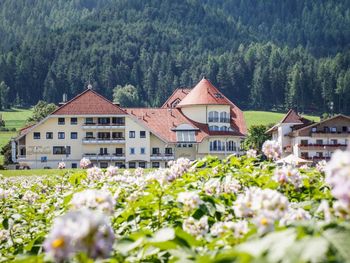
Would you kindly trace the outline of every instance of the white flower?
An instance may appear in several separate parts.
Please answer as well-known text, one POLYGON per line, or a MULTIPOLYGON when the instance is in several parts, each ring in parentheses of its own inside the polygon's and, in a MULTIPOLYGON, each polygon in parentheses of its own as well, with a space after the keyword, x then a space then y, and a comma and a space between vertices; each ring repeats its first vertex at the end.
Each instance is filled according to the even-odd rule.
POLYGON ((104 176, 104 175, 103 171, 99 168, 95 166, 94 167, 87 169, 87 173, 88 179, 93 180, 99 180, 103 178, 104 176))
POLYGON ((276 141, 270 140, 266 140, 268 141, 265 141, 262 147, 262 151, 268 159, 272 159, 275 160, 279 159, 279 158, 281 154, 280 146, 278 142, 276 141))
POLYGON ((139 167, 136 169, 135 168, 134 174, 136 177, 140 177, 144 175, 144 169, 139 167))
POLYGON ((58 169, 65 169, 66 168, 66 164, 63 162, 59 162, 58 165, 58 169))
POLYGON ((221 183, 219 178, 212 178, 206 182, 204 186, 204 190, 207 195, 219 195, 221 192, 221 183))
POLYGON ((90 160, 86 158, 82 158, 80 161, 80 167, 84 169, 86 169, 90 167, 91 166, 91 162, 90 160))
POLYGON ((321 160, 323 161, 319 161, 316 165, 316 169, 320 172, 322 173, 325 172, 325 169, 327 165, 327 161, 325 160, 321 160))
POLYGON ((84 208, 93 209, 95 209, 108 214, 109 215, 111 215, 114 211, 115 204, 115 200, 114 199, 109 191, 97 190, 96 190, 89 189, 84 191, 80 192, 74 194, 72 199, 71 202, 72 207, 77 210, 84 208))
POLYGON ((350 207, 349 203, 341 201, 336 201, 333 203, 333 207, 335 216, 345 219, 350 219, 350 207))
POLYGON ((289 166, 284 166, 280 168, 276 168, 273 178, 274 180, 282 185, 289 184, 295 187, 296 188, 298 188, 302 186, 302 178, 298 170, 289 166))
POLYGON ((105 175, 108 176, 108 177, 117 175, 119 168, 114 166, 109 166, 106 170, 105 175))
POLYGON ((332 187, 331 191, 333 196, 339 200, 345 203, 350 204, 350 151, 344 151, 338 150, 333 153, 331 160, 328 163, 325 169, 326 176, 325 181, 332 187))
POLYGON ((235 193, 236 195, 241 188, 241 186, 238 180, 234 179, 232 175, 228 175, 224 177, 221 184, 221 191, 228 194, 235 193))
POLYGON ((324 219, 326 222, 330 222, 331 220, 331 214, 329 206, 328 201, 324 200, 322 200, 319 207, 318 208, 316 212, 317 214, 322 213, 323 213, 324 219))
POLYGON ((31 204, 33 204, 39 197, 40 196, 36 193, 29 190, 25 192, 22 198, 22 200, 26 201, 31 204))
POLYGON ((184 220, 183 225, 183 230, 187 232, 192 235, 196 236, 198 238, 203 237, 208 233, 209 227, 208 222, 208 218, 207 216, 203 216, 200 220, 196 220, 192 217, 190 217, 184 220))
POLYGON ((83 210, 79 211, 72 211, 61 217, 55 219, 53 226, 44 243, 45 250, 57 261, 61 261, 68 260, 77 253, 80 252, 86 253, 89 257, 94 259, 99 258, 104 258, 108 257, 112 249, 114 238, 114 233, 106 217, 99 213, 88 210, 83 210))
POLYGON ((190 160, 185 158, 180 158, 175 161, 169 161, 168 164, 170 167, 168 168, 169 172, 168 181, 172 181, 180 177, 185 173, 191 168, 192 164, 190 160))
POLYGON ((247 157, 250 158, 256 158, 257 156, 257 151, 253 149, 249 149, 246 153, 247 157))
POLYGON ((235 222, 217 222, 211 227, 210 232, 212 236, 220 237, 228 233, 233 234, 235 238, 240 238, 244 236, 248 231, 249 230, 247 221, 243 220, 235 222))
POLYGON ((269 215, 273 215, 274 219, 277 220, 284 216, 288 208, 289 204, 287 197, 278 192, 274 190, 268 189, 262 189, 255 187, 251 187, 246 190, 244 194, 240 194, 237 199, 234 203, 233 207, 236 217, 255 217, 262 213, 273 213, 269 215))
POLYGON ((8 192, 2 188, 0 188, 0 201, 2 199, 6 199, 8 196, 8 192))
POLYGON ((1 229, 0 232, 0 243, 3 241, 7 240, 9 238, 9 234, 7 230, 3 229, 1 229))
POLYGON ((257 227, 258 228, 258 232, 259 234, 263 234, 274 230, 275 216, 272 212, 269 212, 265 211, 261 213, 258 216, 253 219, 253 221, 257 227))
POLYGON ((203 202, 200 198, 198 194, 195 192, 181 192, 183 193, 179 193, 177 200, 179 202, 183 204, 184 206, 184 211, 190 211, 194 210, 200 206, 203 202))
POLYGON ((310 213, 301 208, 293 209, 295 208, 289 208, 287 212, 281 220, 280 223, 282 225, 288 225, 297 221, 301 221, 310 220, 311 218, 311 217, 310 213))

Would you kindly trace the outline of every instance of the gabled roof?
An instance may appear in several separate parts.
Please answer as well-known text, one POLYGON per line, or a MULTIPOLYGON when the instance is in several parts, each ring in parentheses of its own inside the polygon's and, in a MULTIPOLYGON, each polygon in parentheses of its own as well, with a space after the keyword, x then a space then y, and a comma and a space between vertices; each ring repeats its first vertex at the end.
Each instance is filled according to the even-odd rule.
POLYGON ((337 114, 339 115, 336 115, 332 117, 326 119, 319 122, 313 122, 308 125, 306 125, 302 126, 297 129, 293 130, 293 132, 292 133, 301 131, 302 130, 308 129, 309 128, 314 127, 320 124, 325 123, 326 123, 331 120, 339 118, 344 118, 348 120, 350 120, 350 117, 342 114, 337 114))
POLYGON ((285 123, 294 124, 291 129, 295 129, 297 127, 304 127, 314 123, 314 122, 299 115, 295 110, 291 109, 290 109, 280 122, 276 124, 264 133, 268 134, 274 131, 276 131, 280 124, 287 124, 285 123))
POLYGON ((154 134, 164 141, 171 143, 177 143, 176 132, 176 128, 185 126, 184 124, 191 126, 196 132, 196 142, 201 142, 205 138, 209 136, 221 135, 238 136, 245 136, 237 130, 235 131, 209 131, 208 125, 196 122, 186 117, 181 111, 181 109, 175 108, 176 109, 166 108, 129 108, 125 109, 128 114, 135 117, 154 134))
POLYGON ((186 97, 184 97, 181 101, 177 106, 177 107, 181 107, 191 105, 229 105, 231 104, 229 100, 215 87, 212 85, 210 81, 205 78, 203 78, 189 93, 186 97))
POLYGON ((161 108, 175 108, 179 102, 183 100, 185 97, 186 96, 190 93, 191 89, 185 88, 179 88, 175 89, 171 96, 168 98, 162 106, 161 108))
POLYGON ((51 115, 108 115, 123 114, 127 114, 121 108, 91 89, 87 89, 54 111, 51 115))

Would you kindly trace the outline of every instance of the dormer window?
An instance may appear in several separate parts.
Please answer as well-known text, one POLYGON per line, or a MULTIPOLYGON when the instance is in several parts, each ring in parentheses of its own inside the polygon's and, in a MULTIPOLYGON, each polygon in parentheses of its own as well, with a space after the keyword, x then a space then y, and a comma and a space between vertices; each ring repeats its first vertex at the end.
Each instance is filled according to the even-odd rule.
POLYGON ((214 94, 215 98, 221 98, 222 100, 223 96, 221 93, 216 93, 214 94))
POLYGON ((195 135, 195 131, 176 131, 177 141, 178 142, 196 142, 195 135))
POLYGON ((229 113, 225 112, 221 112, 220 115, 220 122, 223 123, 228 123, 230 122, 229 113))
POLYGON ((210 111, 209 114, 208 122, 219 122, 219 113, 216 111, 210 111))

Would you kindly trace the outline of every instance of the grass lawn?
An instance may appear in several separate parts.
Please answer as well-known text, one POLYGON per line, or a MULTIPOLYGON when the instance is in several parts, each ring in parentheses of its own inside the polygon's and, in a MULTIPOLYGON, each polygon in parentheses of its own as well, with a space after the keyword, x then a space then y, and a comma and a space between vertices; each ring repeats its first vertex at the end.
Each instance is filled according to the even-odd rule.
MULTIPOLYGON (((247 125, 248 128, 253 125, 257 125, 261 124, 265 125, 270 124, 274 124, 282 120, 286 113, 269 112, 265 111, 244 111, 244 115, 247 125)), ((320 118, 316 116, 303 115, 303 117, 307 118, 311 120, 318 121, 320 120, 320 118)))
POLYGON ((10 129, 12 128, 16 128, 17 130, 21 128, 25 125, 26 119, 31 116, 32 112, 32 110, 30 109, 26 109, 12 108, 12 109, 4 111, 0 111, 0 113, 2 116, 2 118, 5 122, 5 127, 10 129))

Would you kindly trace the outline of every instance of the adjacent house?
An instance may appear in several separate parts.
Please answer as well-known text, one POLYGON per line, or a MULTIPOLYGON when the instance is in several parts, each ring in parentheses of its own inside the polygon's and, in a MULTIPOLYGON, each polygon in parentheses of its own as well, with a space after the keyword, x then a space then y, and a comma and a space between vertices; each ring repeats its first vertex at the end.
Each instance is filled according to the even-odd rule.
POLYGON ((338 149, 345 150, 348 145, 350 137, 350 117, 343 115, 337 115, 319 122, 313 122, 300 116, 295 110, 289 110, 285 117, 278 123, 266 132, 272 134, 272 139, 279 142, 281 148, 282 158, 290 154, 309 160, 317 161, 330 159, 333 152, 338 149))
POLYGON ((222 158, 231 154, 241 154, 240 145, 246 134, 246 126, 242 111, 211 84, 209 80, 204 78, 192 89, 177 88, 161 108, 123 108, 119 105, 111 102, 90 88, 86 90, 61 106, 55 111, 38 123, 21 130, 19 136, 12 141, 12 157, 14 161, 31 168, 57 167, 58 162, 64 161, 68 167, 78 167, 80 159, 84 157, 89 158, 93 164, 102 168, 112 165, 131 168, 142 167, 165 167, 168 161, 183 157, 193 160, 211 154, 222 158))

